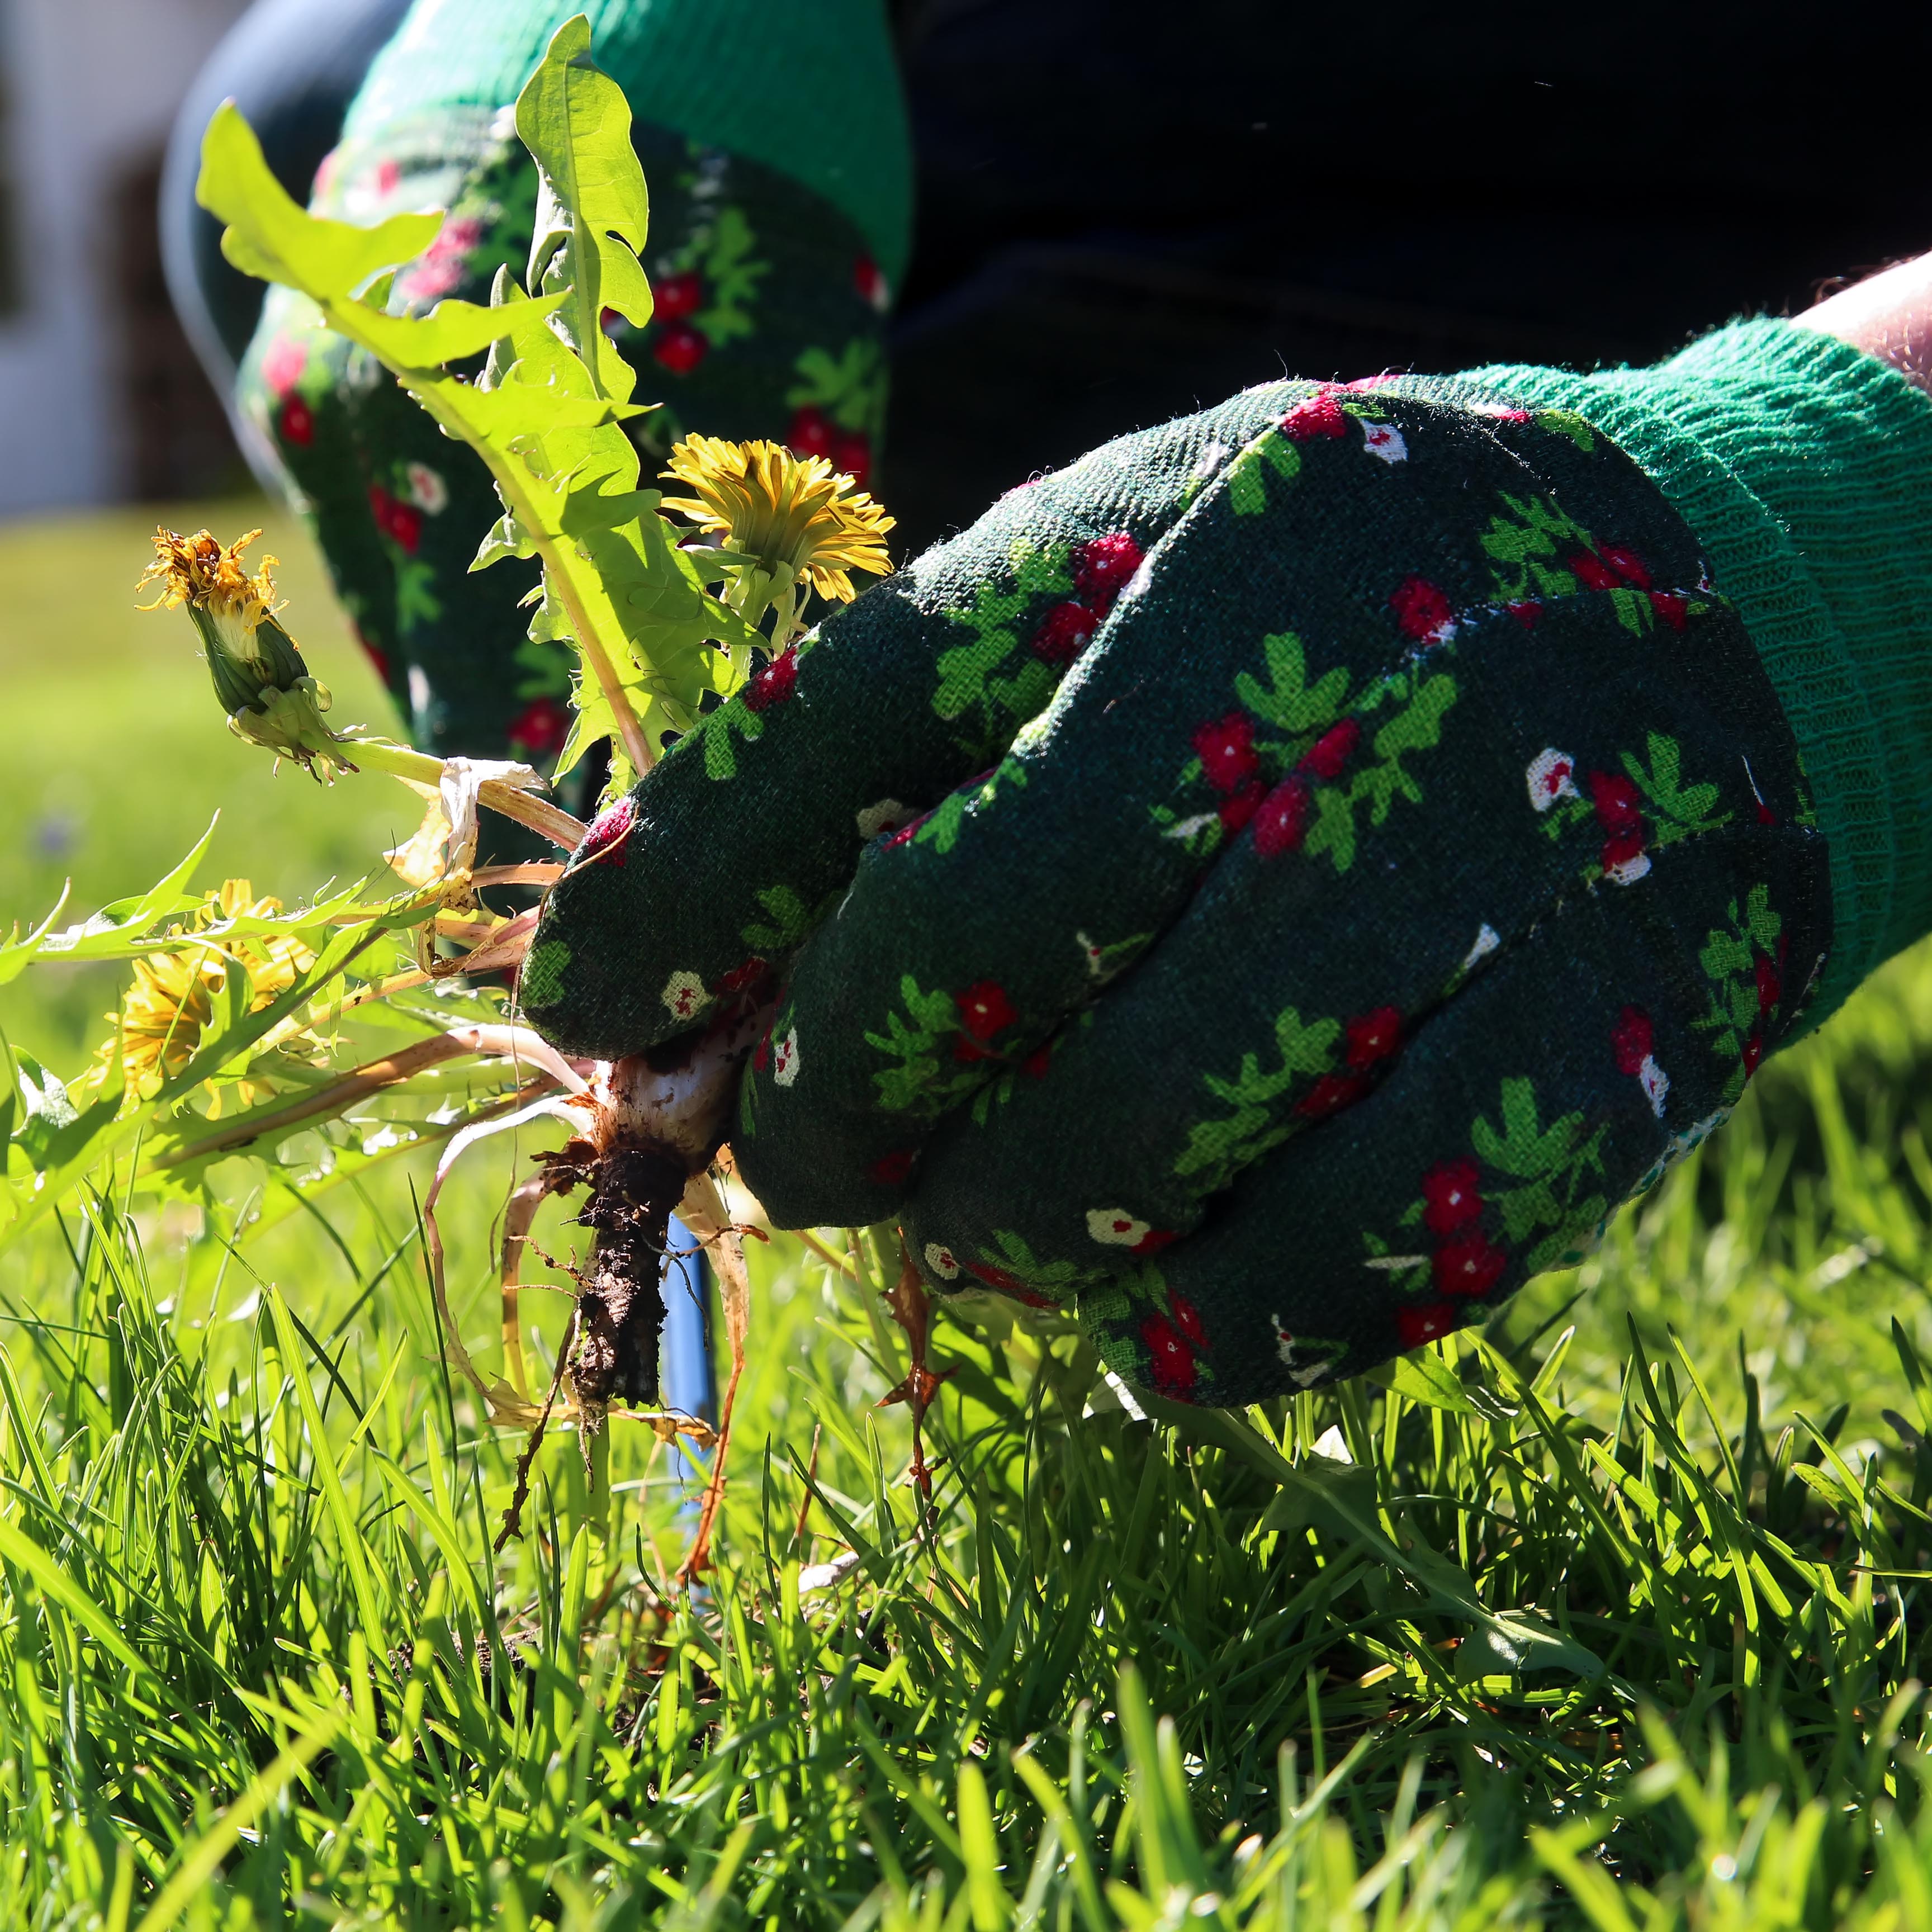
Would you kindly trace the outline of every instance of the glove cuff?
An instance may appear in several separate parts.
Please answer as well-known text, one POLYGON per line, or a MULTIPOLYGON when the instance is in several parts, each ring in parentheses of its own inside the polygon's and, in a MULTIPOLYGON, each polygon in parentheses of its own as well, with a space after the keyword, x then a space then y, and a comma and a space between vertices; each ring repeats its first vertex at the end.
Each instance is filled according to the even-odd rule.
POLYGON ((848 216, 865 237, 892 290, 899 287, 909 253, 911 212, 911 146, 882 0, 418 0, 371 67, 346 118, 344 138, 364 136, 429 107, 503 105, 513 101, 558 27, 580 11, 589 16, 595 60, 623 88, 634 117, 788 174, 848 216))
POLYGON ((1836 1008, 1874 968, 1932 927, 1932 399, 1876 359, 1824 333, 1761 320, 1723 328, 1656 368, 1592 374, 1504 365, 1470 372, 1470 378, 1537 405, 1573 409, 1611 436, 1652 476, 1704 545, 1718 585, 1738 606, 1792 725, 1830 850, 1834 934, 1831 958, 1806 1018, 1814 1025, 1836 1008))

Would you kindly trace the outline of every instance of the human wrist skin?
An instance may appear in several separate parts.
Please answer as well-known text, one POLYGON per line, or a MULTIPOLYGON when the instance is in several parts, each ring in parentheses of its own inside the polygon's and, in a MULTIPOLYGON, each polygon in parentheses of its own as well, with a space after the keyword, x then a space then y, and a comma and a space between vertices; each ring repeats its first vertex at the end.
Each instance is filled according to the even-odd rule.
POLYGON ((1932 253, 1888 268, 1846 288, 1792 320, 1793 327, 1832 334, 1888 364, 1918 388, 1932 394, 1932 253))
POLYGON ((1882 304, 1873 296, 1835 310, 1843 335, 1816 322, 1750 322, 1717 332, 1656 368, 1575 373, 1509 366, 1472 371, 1468 379, 1532 404, 1573 409, 1614 440, 1651 476, 1704 544, 1716 588, 1736 602, 1790 721, 1831 850, 1835 944, 1807 1018, 1815 1026, 1890 955, 1932 929, 1932 817, 1922 802, 1932 778, 1932 688, 1922 668, 1932 590, 1932 397, 1919 385, 1928 333, 1906 320, 1932 314, 1932 274, 1914 263, 1882 304))

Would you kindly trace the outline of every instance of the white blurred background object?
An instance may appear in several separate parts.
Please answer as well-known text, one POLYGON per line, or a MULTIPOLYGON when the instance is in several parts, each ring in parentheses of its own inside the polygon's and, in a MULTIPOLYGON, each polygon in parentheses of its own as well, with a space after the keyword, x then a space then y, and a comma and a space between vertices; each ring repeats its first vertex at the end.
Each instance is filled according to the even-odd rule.
POLYGON ((165 145, 178 109, 212 50, 244 8, 245 0, 0 0, 0 516, 124 498, 179 495, 218 486, 239 472, 226 427, 168 304, 155 230, 156 198, 165 145))

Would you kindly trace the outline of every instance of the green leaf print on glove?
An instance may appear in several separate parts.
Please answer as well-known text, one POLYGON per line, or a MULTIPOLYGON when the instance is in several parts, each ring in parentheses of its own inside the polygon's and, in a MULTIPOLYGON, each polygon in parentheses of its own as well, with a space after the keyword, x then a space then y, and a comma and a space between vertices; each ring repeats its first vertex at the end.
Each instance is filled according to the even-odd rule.
POLYGON ((1828 874, 1788 726, 1737 614, 1662 494, 1605 437, 1456 382, 1406 378, 1348 388, 1283 383, 1112 446, 1018 493, 804 639, 773 693, 741 695, 706 721, 620 807, 628 836, 554 892, 538 938, 572 951, 530 1016, 560 1046, 604 1055, 649 1047, 736 1003, 776 998, 774 1023, 746 1076, 734 1149, 740 1172, 780 1226, 899 1222, 932 1285, 1070 1305, 1120 1374, 1180 1399, 1238 1402, 1357 1370, 1486 1312, 1529 1274, 1582 1251, 1612 1208, 1707 1132, 1800 1012, 1830 938, 1828 874), (768 911, 778 886, 818 913, 804 937, 768 911), (709 739, 733 742, 732 776, 714 777, 709 739))

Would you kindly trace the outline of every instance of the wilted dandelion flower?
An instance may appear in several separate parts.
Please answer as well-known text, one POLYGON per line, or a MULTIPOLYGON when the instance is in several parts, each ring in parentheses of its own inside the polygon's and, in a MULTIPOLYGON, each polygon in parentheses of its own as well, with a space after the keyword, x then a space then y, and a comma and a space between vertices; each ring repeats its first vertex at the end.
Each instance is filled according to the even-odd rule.
POLYGON ((740 443, 694 434, 674 446, 664 476, 689 488, 692 496, 664 498, 664 508, 679 511, 776 584, 806 582, 826 598, 849 602, 855 594, 849 574, 853 569, 883 575, 891 568, 883 538, 896 524, 877 502, 820 457, 802 458, 769 440, 740 443))
MULTIPOLYGON (((192 1061, 224 990, 230 960, 243 964, 251 977, 250 1012, 258 1011, 285 992, 315 963, 314 952, 292 934, 280 933, 200 944, 138 959, 121 1010, 106 1016, 118 1024, 118 1052, 124 1080, 142 1098, 150 1098, 192 1061)), ((270 916, 282 910, 279 900, 254 898, 249 880, 232 878, 206 898, 190 930, 208 928, 236 919, 270 916)), ((257 1051, 302 1042, 320 1048, 322 1042, 309 1030, 297 1026, 278 1040, 273 1033, 257 1051)), ((247 1108, 271 1090, 263 1082, 245 1078, 232 1084, 240 1104, 247 1108)), ((103 1066, 111 1066, 118 1042, 110 1040, 99 1051, 103 1066)), ((220 1113, 221 1092, 214 1089, 212 1116, 220 1113)))
POLYGON ((185 607, 200 638, 218 698, 236 734, 290 758, 315 774, 316 766, 355 769, 337 748, 337 736, 322 720, 332 701, 327 689, 310 674, 298 649, 276 618, 271 556, 252 574, 241 563, 242 552, 262 534, 253 530, 224 547, 205 529, 189 537, 158 527, 154 541, 157 556, 140 579, 140 587, 158 584, 160 594, 146 608, 185 607))

